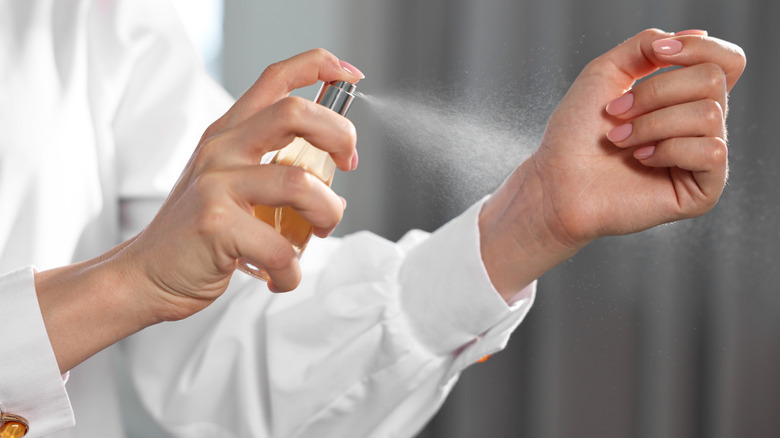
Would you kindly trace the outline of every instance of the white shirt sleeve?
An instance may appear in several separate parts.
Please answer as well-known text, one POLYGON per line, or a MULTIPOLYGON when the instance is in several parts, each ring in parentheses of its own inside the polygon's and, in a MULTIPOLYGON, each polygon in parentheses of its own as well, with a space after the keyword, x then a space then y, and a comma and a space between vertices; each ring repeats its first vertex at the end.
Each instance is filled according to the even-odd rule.
POLYGON ((271 295, 262 282, 237 274, 227 294, 203 312, 187 320, 154 326, 123 342, 129 368, 141 398, 153 416, 175 437, 239 436, 284 437, 359 436, 363 437, 414 436, 438 409, 462 370, 482 357, 504 348, 511 332, 524 317, 533 302, 535 284, 530 285, 513 305, 509 307, 492 287, 479 257, 477 218, 481 202, 433 234, 413 231, 396 244, 364 231, 341 239, 314 240, 303 259, 304 278, 300 288, 287 294, 271 295))
POLYGON ((30 436, 42 436, 74 424, 74 416, 65 390, 63 377, 59 372, 59 368, 49 341, 41 314, 34 285, 34 271, 32 267, 27 267, 0 277, 0 331, 2 338, 0 349, 0 411, 23 416, 30 424, 30 436))

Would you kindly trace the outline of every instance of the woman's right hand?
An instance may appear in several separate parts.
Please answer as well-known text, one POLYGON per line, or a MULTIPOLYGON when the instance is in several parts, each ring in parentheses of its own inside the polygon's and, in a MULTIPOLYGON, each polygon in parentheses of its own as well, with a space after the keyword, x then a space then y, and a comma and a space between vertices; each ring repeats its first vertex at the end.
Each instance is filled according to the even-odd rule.
POLYGON ((316 83, 342 80, 354 83, 363 77, 358 70, 323 50, 313 50, 270 66, 228 112, 207 129, 175 187, 152 222, 136 236, 95 259, 36 273, 34 280, 40 309, 61 372, 67 371, 104 348, 148 326, 164 321, 185 318, 206 307, 225 291, 240 257, 266 268, 271 278, 268 286, 274 291, 290 291, 302 280, 297 258, 291 244, 271 227, 253 216, 253 205, 292 206, 314 225, 314 232, 321 237, 329 234, 341 219, 345 202, 318 179, 302 169, 278 165, 258 165, 264 153, 287 146, 295 137, 304 137, 312 144, 330 153, 339 168, 346 171, 357 167, 355 128, 348 119, 314 102, 288 96, 293 89, 316 83))
POLYGON ((251 210, 254 205, 292 206, 313 225, 315 234, 322 237, 331 233, 342 217, 345 202, 317 178, 300 168, 277 165, 257 165, 265 153, 287 146, 295 137, 304 137, 313 145, 330 153, 339 168, 347 172, 357 166, 355 127, 348 119, 309 100, 288 96, 292 90, 321 81, 344 81, 355 83, 363 77, 358 70, 323 49, 306 52, 268 67, 256 82, 227 113, 208 128, 175 187, 152 223, 111 257, 110 261, 121 266, 138 293, 149 305, 148 310, 160 320, 173 320, 186 317, 204 308, 224 292, 240 257, 266 269, 270 275, 269 288, 274 291, 290 291, 300 283, 301 275, 297 258, 291 244, 270 226, 254 217, 251 210))

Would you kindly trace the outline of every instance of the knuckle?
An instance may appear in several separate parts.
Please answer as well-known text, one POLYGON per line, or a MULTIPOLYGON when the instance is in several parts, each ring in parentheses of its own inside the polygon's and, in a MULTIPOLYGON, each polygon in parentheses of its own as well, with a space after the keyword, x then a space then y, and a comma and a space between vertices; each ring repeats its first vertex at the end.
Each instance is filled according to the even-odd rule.
POLYGON ((270 270, 277 271, 288 268, 294 262, 297 257, 294 250, 290 244, 285 241, 277 244, 271 244, 267 249, 263 262, 264 267, 270 270))
POLYGON ((215 158, 219 156, 220 143, 221 143, 219 136, 207 136, 205 134, 199 145, 193 163, 196 171, 201 172, 211 164, 215 158))
POLYGON ((709 158, 711 162, 718 166, 723 166, 727 165, 728 161, 728 148, 726 143, 723 139, 717 138, 713 138, 709 154, 709 158))
POLYGON ((315 48, 310 50, 310 53, 317 59, 322 60, 326 60, 335 59, 335 55, 323 48, 315 48))
POLYGON ((284 61, 279 61, 269 65, 265 68, 261 74, 261 78, 270 78, 285 77, 285 65, 284 61))
POLYGON ((225 117, 223 116, 218 119, 207 127, 203 134, 201 138, 203 142, 204 141, 211 138, 215 136, 224 129, 225 121, 225 117))
POLYGON ((336 209, 328 215, 324 217, 324 222, 320 227, 325 228, 332 230, 336 228, 339 224, 343 218, 343 213, 344 213, 342 209, 336 209))
POLYGON ((725 73, 719 65, 713 63, 701 64, 700 71, 701 79, 711 91, 721 93, 725 93, 727 80, 725 73))
POLYGON ((281 183, 283 192, 288 194, 293 200, 298 200, 305 194, 311 190, 313 176, 308 172, 302 168, 289 166, 284 166, 284 170, 282 174, 281 183))
POLYGON ((702 101, 701 110, 701 117, 705 124, 706 128, 711 129, 721 129, 724 124, 724 112, 719 102, 713 99, 707 99, 702 101))
POLYGON ((200 215, 198 216, 197 229, 198 234, 207 236, 214 235, 224 230, 229 228, 229 221, 230 219, 226 209, 222 205, 212 203, 203 208, 200 215))
POLYGON ((307 217, 311 224, 318 228, 332 231, 341 222, 343 215, 342 203, 338 201, 338 199, 334 192, 333 196, 327 196, 322 199, 321 208, 317 208, 316 212, 307 217))
POLYGON ((340 155, 344 155, 351 156, 354 152, 353 150, 357 143, 357 131, 353 123, 345 117, 339 117, 338 121, 332 124, 331 126, 334 132, 339 135, 334 136, 334 143, 331 145, 336 149, 332 149, 331 152, 340 155))
POLYGON ((738 46, 735 50, 735 51, 737 55, 737 71, 741 74, 744 70, 746 68, 746 64, 747 62, 745 53, 743 49, 739 47, 738 46))
POLYGON ((656 28, 647 28, 636 34, 636 38, 643 41, 648 40, 653 40, 663 36, 667 35, 667 33, 660 29, 656 28))
POLYGON ((357 131, 355 125, 348 119, 345 117, 343 117, 341 129, 346 140, 352 145, 357 144, 357 131))
POLYGON ((223 179, 219 172, 213 171, 207 171, 197 176, 192 183, 194 193, 201 203, 211 204, 222 198, 224 192, 223 179))
POLYGON ((304 115, 309 109, 308 101, 300 97, 294 96, 289 96, 280 100, 275 106, 278 117, 288 121, 293 120, 297 120, 303 117, 304 115))
POLYGON ((220 230, 229 229, 229 223, 232 219, 228 208, 222 200, 221 190, 213 185, 208 177, 201 176, 196 179, 195 183, 197 187, 198 194, 201 198, 198 206, 197 225, 197 232, 201 235, 212 235, 217 234, 220 230))

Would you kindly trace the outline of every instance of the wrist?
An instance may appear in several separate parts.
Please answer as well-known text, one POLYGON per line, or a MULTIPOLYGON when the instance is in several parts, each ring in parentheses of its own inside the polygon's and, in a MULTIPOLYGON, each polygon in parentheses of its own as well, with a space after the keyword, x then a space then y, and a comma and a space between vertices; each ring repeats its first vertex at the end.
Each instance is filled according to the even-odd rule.
POLYGON ((554 209, 548 200, 543 180, 536 169, 533 159, 529 159, 520 165, 484 205, 479 217, 480 239, 482 258, 494 286, 505 299, 509 299, 518 291, 559 263, 572 256, 588 242, 571 239, 550 218, 554 213, 554 209))
POLYGON ((41 311, 49 338, 61 371, 68 371, 86 359, 112 344, 148 326, 158 322, 151 313, 146 312, 133 283, 132 276, 108 256, 58 268, 35 273, 35 286, 41 311))

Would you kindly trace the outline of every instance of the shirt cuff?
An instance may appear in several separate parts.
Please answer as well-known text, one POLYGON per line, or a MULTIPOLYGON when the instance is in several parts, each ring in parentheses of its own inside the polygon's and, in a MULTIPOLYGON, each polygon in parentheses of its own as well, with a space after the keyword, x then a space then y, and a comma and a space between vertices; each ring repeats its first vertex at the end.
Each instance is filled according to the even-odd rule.
POLYGON ((399 273, 401 288, 401 303, 418 338, 436 354, 469 350, 477 354, 489 354, 503 348, 511 332, 527 314, 535 296, 536 282, 532 283, 515 295, 508 305, 491 283, 481 257, 478 221, 478 216, 486 198, 435 232, 425 241, 411 249, 399 273), (476 343, 482 344, 475 348, 476 343))
POLYGON ((27 267, 0 277, 0 332, 3 338, 0 344, 0 411, 20 415, 28 420, 30 427, 30 436, 42 436, 75 424, 74 416, 64 383, 65 376, 61 375, 46 330, 39 306, 34 284, 34 267, 27 267))

